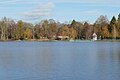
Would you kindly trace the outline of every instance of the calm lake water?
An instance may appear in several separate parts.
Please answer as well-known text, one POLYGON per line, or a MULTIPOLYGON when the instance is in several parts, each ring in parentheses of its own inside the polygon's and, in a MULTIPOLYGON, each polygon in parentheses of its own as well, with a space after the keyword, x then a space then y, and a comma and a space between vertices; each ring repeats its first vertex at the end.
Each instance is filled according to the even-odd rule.
POLYGON ((0 80, 120 80, 120 43, 118 42, 0 42, 0 80))

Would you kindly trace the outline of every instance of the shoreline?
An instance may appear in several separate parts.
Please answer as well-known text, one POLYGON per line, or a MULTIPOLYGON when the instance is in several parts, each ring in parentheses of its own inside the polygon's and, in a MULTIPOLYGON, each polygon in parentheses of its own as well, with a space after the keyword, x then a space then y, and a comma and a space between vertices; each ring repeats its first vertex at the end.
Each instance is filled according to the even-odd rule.
POLYGON ((82 40, 78 39, 74 40, 70 41, 72 40, 59 40, 45 39, 29 39, 25 40, 0 40, 0 42, 20 42, 24 41, 29 42, 58 42, 62 41, 67 42, 120 42, 120 39, 116 39, 115 41, 115 39, 111 39, 101 40, 94 40, 96 41, 90 40, 82 40))

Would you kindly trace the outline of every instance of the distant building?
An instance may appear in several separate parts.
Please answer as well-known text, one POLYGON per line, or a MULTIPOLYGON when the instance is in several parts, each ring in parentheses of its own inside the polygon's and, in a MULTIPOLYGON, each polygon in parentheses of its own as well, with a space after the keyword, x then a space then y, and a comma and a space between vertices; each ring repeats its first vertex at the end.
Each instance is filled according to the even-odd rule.
POLYGON ((95 33, 93 33, 93 41, 97 40, 97 34, 95 33))
POLYGON ((60 40, 68 40, 69 38, 69 36, 57 36, 57 39, 60 40))

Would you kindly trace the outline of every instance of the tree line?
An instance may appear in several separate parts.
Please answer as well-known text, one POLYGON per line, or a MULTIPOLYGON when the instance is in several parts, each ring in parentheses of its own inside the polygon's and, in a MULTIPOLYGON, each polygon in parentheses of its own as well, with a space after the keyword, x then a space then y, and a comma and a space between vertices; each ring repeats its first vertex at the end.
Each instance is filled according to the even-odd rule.
POLYGON ((0 40, 16 40, 33 39, 55 39, 57 35, 58 36, 68 36, 73 39, 85 39, 87 40, 92 38, 92 34, 95 33, 97 34, 98 38, 103 39, 120 39, 120 15, 119 13, 117 20, 114 15, 110 21, 109 21, 106 16, 101 15, 95 22, 96 23, 91 24, 87 22, 81 22, 73 20, 72 22, 68 24, 69 23, 64 23, 56 22, 56 21, 52 19, 46 20, 41 20, 39 23, 35 24, 30 23, 20 20, 16 22, 15 20, 10 19, 6 17, 3 17, 0 21, 0 40))

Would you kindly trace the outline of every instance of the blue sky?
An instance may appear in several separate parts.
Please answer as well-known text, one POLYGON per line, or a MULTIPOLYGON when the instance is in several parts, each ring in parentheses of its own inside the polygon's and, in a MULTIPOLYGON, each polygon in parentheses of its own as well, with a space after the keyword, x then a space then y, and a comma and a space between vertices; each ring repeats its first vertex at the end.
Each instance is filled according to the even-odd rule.
POLYGON ((34 22, 38 22, 43 19, 51 19, 51 18, 57 21, 63 22, 72 20, 74 19, 78 21, 89 21, 91 23, 95 22, 96 19, 101 15, 107 15, 107 16, 109 20, 114 16, 118 17, 117 16, 120 12, 120 1, 118 0, 0 0, 0 18, 4 17, 5 16, 16 20, 20 20, 21 19, 25 21, 34 22))

